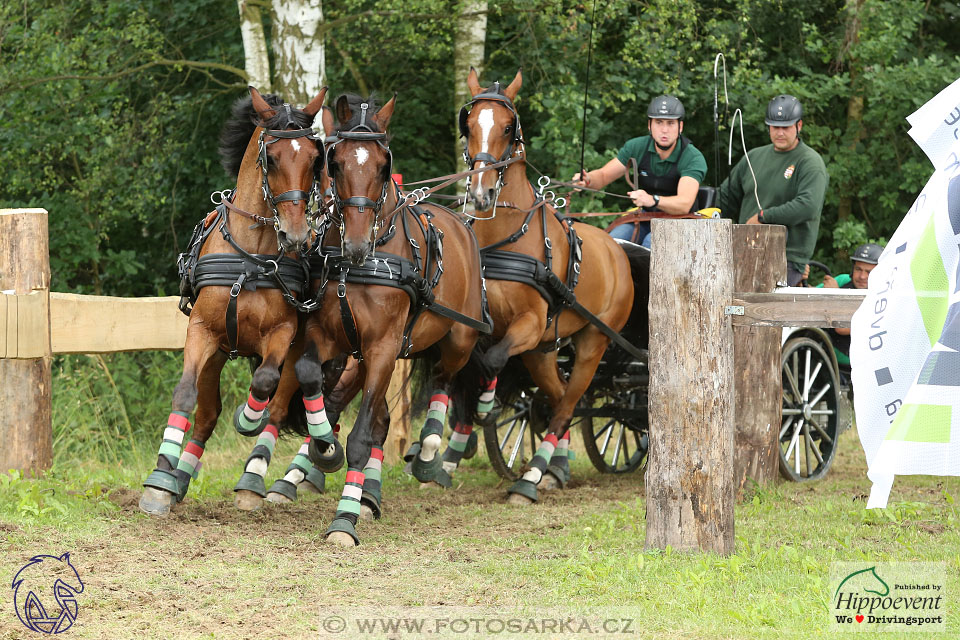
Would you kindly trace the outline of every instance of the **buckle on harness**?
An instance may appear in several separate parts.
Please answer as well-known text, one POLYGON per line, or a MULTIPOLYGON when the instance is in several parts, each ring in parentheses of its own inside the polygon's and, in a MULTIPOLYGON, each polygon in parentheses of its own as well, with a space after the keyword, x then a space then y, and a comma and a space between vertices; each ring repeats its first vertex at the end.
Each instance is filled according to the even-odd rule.
POLYGON ((237 298, 242 287, 242 283, 239 281, 233 284, 230 291, 230 297, 237 298))
POLYGON ((342 281, 338 283, 337 288, 337 294, 340 299, 345 298, 345 282, 342 281))

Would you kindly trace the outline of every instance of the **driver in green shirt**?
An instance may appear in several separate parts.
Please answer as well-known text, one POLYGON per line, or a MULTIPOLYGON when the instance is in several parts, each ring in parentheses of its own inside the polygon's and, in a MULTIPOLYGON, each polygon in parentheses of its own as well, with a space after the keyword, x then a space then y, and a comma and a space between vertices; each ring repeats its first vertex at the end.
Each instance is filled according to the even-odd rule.
POLYGON ((812 256, 817 238, 828 177, 824 163, 819 154, 804 143, 800 138, 803 122, 802 105, 795 96, 779 95, 772 99, 767 107, 766 118, 771 144, 754 149, 738 162, 719 190, 718 205, 724 216, 732 218, 742 224, 780 224, 787 227, 786 250, 788 285, 795 286, 799 284, 812 256))

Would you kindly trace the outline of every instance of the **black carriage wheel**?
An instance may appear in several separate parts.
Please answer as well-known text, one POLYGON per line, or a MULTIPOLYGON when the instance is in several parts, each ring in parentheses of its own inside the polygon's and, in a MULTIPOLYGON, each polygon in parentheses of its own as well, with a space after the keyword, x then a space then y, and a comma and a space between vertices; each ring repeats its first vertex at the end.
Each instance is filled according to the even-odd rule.
POLYGON ((787 479, 799 482, 819 479, 826 474, 835 456, 839 429, 840 389, 831 359, 820 343, 813 339, 801 337, 789 340, 782 350, 782 420, 779 437, 779 466, 781 474, 787 479))
POLYGON ((499 412, 494 423, 483 427, 483 435, 488 457, 496 473, 507 480, 516 480, 520 478, 519 470, 533 458, 543 439, 548 423, 546 416, 550 415, 544 400, 533 390, 521 391, 515 400, 494 410, 499 412))
POLYGON ((581 415, 581 431, 586 451, 593 465, 602 473, 628 473, 646 465, 649 442, 647 430, 647 407, 643 394, 635 388, 620 392, 597 396, 590 403, 592 407, 579 407, 575 414, 581 415))

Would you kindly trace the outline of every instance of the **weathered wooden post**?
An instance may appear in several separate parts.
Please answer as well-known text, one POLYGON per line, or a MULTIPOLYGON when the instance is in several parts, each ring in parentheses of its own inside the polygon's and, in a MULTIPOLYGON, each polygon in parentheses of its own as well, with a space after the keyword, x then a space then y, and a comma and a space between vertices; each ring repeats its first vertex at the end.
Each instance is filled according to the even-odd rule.
POLYGON ((51 349, 49 311, 49 289, 50 277, 47 211, 40 209, 0 209, 0 417, 0 472, 16 469, 36 475, 52 465, 51 392, 51 349))
MULTIPOLYGON (((778 479, 778 437, 782 396, 780 370, 780 348, 782 329, 778 327, 758 326, 734 326, 735 450, 735 466, 734 477, 737 494, 740 498, 750 479, 760 484, 772 483, 778 479)), ((780 225, 733 225, 734 288, 737 293, 772 293, 779 283, 786 280, 786 263, 785 250, 786 228, 780 225)))
POLYGON ((730 220, 652 220, 653 235, 649 308, 650 332, 650 378, 649 401, 650 448, 646 476, 646 547, 709 551, 725 554, 734 552, 734 436, 733 339, 731 321, 724 308, 732 301, 733 279, 731 248, 732 226, 730 220))
POLYGON ((410 414, 411 398, 409 383, 404 382, 409 378, 412 366, 412 361, 407 359, 399 359, 397 363, 389 385, 386 398, 390 409, 390 427, 384 447, 384 458, 387 463, 397 463, 407 451, 411 441, 411 418, 410 414))

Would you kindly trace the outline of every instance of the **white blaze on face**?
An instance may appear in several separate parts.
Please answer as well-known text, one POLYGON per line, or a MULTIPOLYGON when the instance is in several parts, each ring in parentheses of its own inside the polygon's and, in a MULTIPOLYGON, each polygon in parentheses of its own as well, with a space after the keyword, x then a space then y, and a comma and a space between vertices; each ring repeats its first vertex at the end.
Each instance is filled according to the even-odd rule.
MULTIPOLYGON (((494 125, 494 118, 493 109, 489 108, 485 108, 480 111, 477 121, 481 128, 481 153, 488 153, 490 134, 494 125)), ((476 191, 478 195, 483 192, 483 179, 484 173, 480 173, 475 177, 476 185, 476 191)), ((474 168, 483 168, 485 163, 481 162, 474 168)))
POLYGON ((356 149, 356 158, 357 164, 362 166, 366 161, 368 159, 369 155, 367 150, 361 147, 356 149))
POLYGON ((294 139, 292 141, 291 139, 291 144, 296 154, 300 151, 300 145, 298 141, 294 139))

